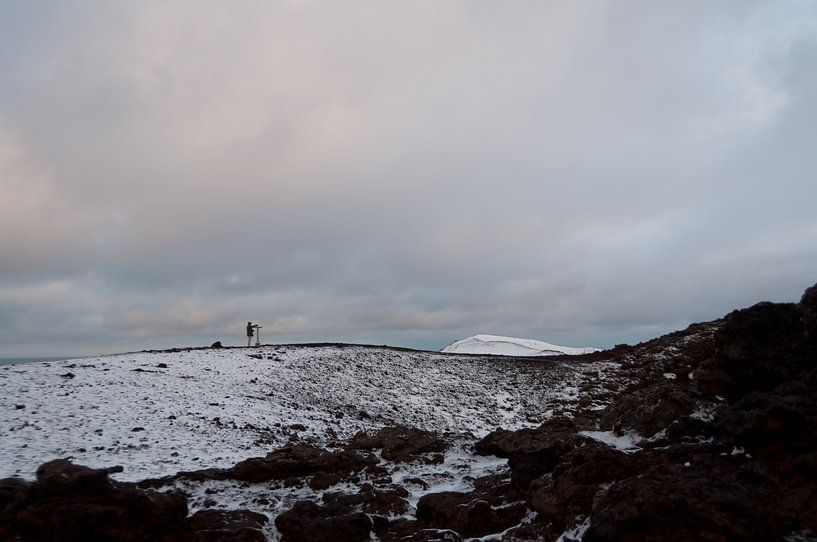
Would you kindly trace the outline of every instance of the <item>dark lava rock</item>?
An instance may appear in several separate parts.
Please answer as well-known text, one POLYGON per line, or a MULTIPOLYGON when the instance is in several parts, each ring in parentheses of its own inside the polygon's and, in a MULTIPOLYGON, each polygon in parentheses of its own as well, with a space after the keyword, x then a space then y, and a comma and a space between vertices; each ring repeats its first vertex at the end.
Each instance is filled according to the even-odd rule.
POLYGON ((217 349, 223 348, 221 341, 217 341, 213 343, 212 343, 210 347, 210 348, 217 349))
POLYGON ((0 510, 1 510, 14 501, 19 496, 25 495, 27 489, 31 486, 31 482, 18 478, 7 478, 5 479, 0 479, 0 510))
POLYGON ((289 510, 279 515, 275 520, 275 526, 280 531, 285 542, 349 542, 368 541, 374 524, 372 519, 366 513, 350 511, 348 507, 342 506, 321 506, 311 501, 299 501, 289 510))
POLYGON ((420 522, 403 519, 392 521, 387 532, 378 533, 381 542, 462 542, 464 538, 456 532, 448 529, 426 528, 420 522))
POLYGON ((635 390, 617 400, 606 409, 601 418, 602 427, 609 429, 631 429, 645 436, 650 436, 665 428, 677 419, 687 416, 695 410, 696 404, 693 395, 684 387, 672 382, 658 382, 641 389, 635 390))
POLYGON ((340 492, 331 492, 323 494, 323 502, 327 505, 338 505, 354 509, 358 509, 369 514, 375 514, 383 516, 398 516, 407 513, 409 506, 406 499, 409 495, 408 491, 399 486, 386 489, 378 489, 369 484, 363 484, 357 494, 351 494, 340 492))
POLYGON ((578 435, 576 424, 569 418, 558 417, 547 421, 538 428, 511 431, 500 429, 489 434, 475 445, 476 452, 481 455, 495 455, 499 457, 507 457, 511 470, 514 487, 526 488, 532 480, 552 470, 561 458, 587 439, 578 435))
POLYGON ((551 473, 532 482, 528 500, 532 508, 544 518, 561 528, 568 527, 576 516, 589 514, 595 496, 602 485, 632 475, 636 470, 633 460, 624 453, 598 443, 589 443, 565 455, 551 473))
POLYGON ((800 302, 799 306, 801 314, 801 320, 803 324, 807 341, 812 344, 817 344, 817 284, 805 290, 800 302))
POLYGON ((786 385, 780 386, 773 392, 751 392, 724 410, 716 423, 719 428, 733 435, 738 443, 751 449, 755 449, 785 441, 790 447, 817 446, 817 398, 814 394, 814 387, 801 382, 793 382, 786 385))
POLYGON ((198 542, 266 542, 266 537, 261 529, 268 521, 267 517, 261 514, 245 510, 230 511, 202 510, 191 516, 188 521, 190 527, 194 532, 193 541, 198 542))
POLYGON ((438 529, 450 529, 466 537, 480 537, 488 534, 501 532, 510 527, 519 523, 527 511, 527 507, 522 502, 502 507, 493 507, 487 500, 475 499, 473 493, 443 492, 424 495, 418 502, 416 515, 418 520, 438 529))
POLYGON ((226 471, 225 477, 255 483, 276 479, 285 479, 313 475, 319 472, 330 474, 346 475, 362 470, 368 466, 377 464, 377 459, 373 456, 363 456, 358 453, 349 451, 331 452, 313 446, 299 444, 278 449, 268 454, 263 458, 251 458, 240 462, 226 471))
POLYGON ((618 482, 601 494, 594 506, 589 527, 584 536, 585 542, 621 542, 655 540, 694 541, 773 540, 778 539, 761 518, 761 511, 754 503, 754 496, 738 485, 725 483, 691 472, 690 473, 639 477, 618 482))
MULTIPOLYGON (((186 496, 176 492, 161 493, 137 489, 110 481, 107 475, 120 469, 95 469, 74 465, 66 460, 56 460, 44 464, 38 469, 36 482, 22 485, 15 483, 14 499, 0 511, 0 540, 31 541, 64 541, 95 540, 118 541, 164 541, 189 540, 189 531, 186 522, 187 511, 186 496)), ((10 488, 7 480, 4 488, 10 488)))
POLYGON ((340 482, 342 478, 336 474, 329 474, 322 471, 315 474, 312 478, 309 483, 310 488, 317 491, 326 489, 340 482))
MULTIPOLYGON (((715 337, 716 351, 714 358, 707 363, 701 375, 706 379, 706 370, 720 370, 729 375, 729 386, 719 393, 731 400, 737 399, 752 391, 770 391, 782 382, 793 379, 804 370, 802 356, 797 355, 797 350, 804 341, 806 335, 801 319, 801 311, 796 304, 776 304, 763 302, 746 309, 734 311, 726 316, 722 327, 715 337)), ((809 364, 814 368, 814 360, 809 364)))
POLYGON ((385 427, 373 435, 362 432, 357 433, 349 444, 348 449, 382 449, 382 455, 384 459, 399 462, 403 462, 418 459, 418 455, 427 453, 444 452, 447 447, 445 441, 438 437, 434 433, 405 426, 395 426, 391 427, 385 427))

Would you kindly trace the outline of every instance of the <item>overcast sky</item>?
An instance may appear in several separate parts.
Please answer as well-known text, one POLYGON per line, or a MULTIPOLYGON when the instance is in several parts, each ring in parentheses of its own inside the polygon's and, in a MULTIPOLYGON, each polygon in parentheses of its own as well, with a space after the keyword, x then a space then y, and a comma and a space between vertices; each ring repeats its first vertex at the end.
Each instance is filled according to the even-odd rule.
POLYGON ((817 278, 817 3, 811 1, 629 2, 358 1, 344 2, 67 1, 42 2, 0 1, 0 356, 88 354, 171 346, 242 343, 247 320, 262 323, 265 342, 341 340, 436 348, 474 333, 506 334, 568 345, 604 346, 647 339, 761 300, 795 301, 817 278))

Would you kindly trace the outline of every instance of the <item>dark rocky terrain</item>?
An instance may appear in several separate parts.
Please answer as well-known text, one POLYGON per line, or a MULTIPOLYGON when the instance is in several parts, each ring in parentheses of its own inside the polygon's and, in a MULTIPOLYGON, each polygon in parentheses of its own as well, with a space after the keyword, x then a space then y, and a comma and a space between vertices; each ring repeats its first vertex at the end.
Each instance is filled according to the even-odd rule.
MULTIPOLYGON (((412 505, 409 486, 427 484, 426 480, 397 477, 404 465, 439 465, 456 445, 450 436, 403 426, 392 426, 364 433, 330 448, 295 442, 226 468, 203 469, 132 483, 111 480, 112 469, 89 469, 61 459, 41 465, 34 482, 13 478, 0 481, 0 540, 29 541, 97 540, 266 541, 269 517, 250 510, 201 509, 189 515, 191 498, 183 489, 193 483, 215 499, 227 486, 238 492, 273 486, 304 488, 305 497, 273 518, 277 534, 288 541, 394 541, 521 540, 650 541, 817 540, 817 289, 814 285, 797 304, 762 303, 648 342, 575 358, 574 364, 615 361, 618 382, 630 382, 603 409, 580 397, 576 411, 553 415, 538 426, 515 430, 497 429, 472 445, 474 454, 504 458, 508 467, 471 480, 471 490, 425 493, 412 505), (631 437, 633 445, 623 450, 608 445, 600 435, 631 437)), ((581 397, 600 392, 586 383, 581 397)), ((597 387, 610 386, 610 380, 599 379, 597 387)))

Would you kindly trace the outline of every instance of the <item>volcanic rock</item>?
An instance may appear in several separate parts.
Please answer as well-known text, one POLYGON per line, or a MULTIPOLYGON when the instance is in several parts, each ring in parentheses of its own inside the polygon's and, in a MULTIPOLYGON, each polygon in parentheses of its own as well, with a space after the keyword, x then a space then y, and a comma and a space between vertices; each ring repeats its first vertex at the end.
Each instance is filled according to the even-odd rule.
POLYGON ((373 435, 361 432, 355 435, 347 448, 352 449, 361 449, 365 450, 382 449, 382 458, 397 462, 404 462, 418 459, 421 454, 437 452, 444 452, 447 447, 445 441, 431 432, 404 426, 393 426, 383 428, 373 435))
POLYGON ((210 510, 204 510, 196 513, 189 518, 188 522, 194 533, 193 542, 266 542, 266 537, 261 529, 268 521, 267 517, 261 514, 245 510, 230 511, 210 510))
POLYGON ((1 487, 14 487, 14 499, 0 511, 0 539, 22 541, 63 540, 93 540, 164 541, 187 540, 189 535, 186 523, 187 507, 185 495, 176 492, 160 493, 148 490, 143 490, 112 482, 107 475, 122 469, 95 469, 74 465, 66 460, 56 460, 44 464, 37 470, 37 481, 28 485, 5 482, 1 487))
POLYGON ((681 542, 707 540, 771 540, 776 538, 765 522, 757 521, 761 511, 754 503, 754 497, 743 488, 698 474, 691 472, 633 478, 615 483, 596 500, 590 519, 590 526, 583 537, 586 542, 622 542, 650 540, 672 540, 681 542))
POLYGON ((442 492, 424 495, 418 502, 416 515, 418 520, 438 529, 450 529, 465 537, 478 537, 493 533, 501 532, 518 523, 526 513, 527 508, 522 502, 502 507, 493 507, 488 501, 477 498, 471 493, 451 492, 442 492))
POLYGON ((373 524, 372 520, 366 513, 350 511, 348 507, 337 505, 321 506, 311 501, 299 501, 289 510, 279 515, 275 520, 275 526, 281 533, 285 542, 360 542, 369 540, 373 524))
POLYGON ((298 444, 281 448, 269 453, 265 458, 251 458, 240 462, 226 471, 226 477, 239 480, 256 483, 276 479, 283 479, 313 475, 319 472, 330 474, 344 475, 359 471, 370 465, 377 464, 377 459, 373 456, 363 456, 358 453, 349 451, 331 452, 309 445, 298 444))
POLYGON ((508 463, 511 469, 514 486, 525 489, 532 480, 552 470, 562 457, 583 442, 585 438, 578 435, 575 422, 568 418, 558 417, 547 421, 537 428, 514 431, 499 429, 489 434, 475 445, 476 452, 481 455, 494 455, 508 458, 508 463))

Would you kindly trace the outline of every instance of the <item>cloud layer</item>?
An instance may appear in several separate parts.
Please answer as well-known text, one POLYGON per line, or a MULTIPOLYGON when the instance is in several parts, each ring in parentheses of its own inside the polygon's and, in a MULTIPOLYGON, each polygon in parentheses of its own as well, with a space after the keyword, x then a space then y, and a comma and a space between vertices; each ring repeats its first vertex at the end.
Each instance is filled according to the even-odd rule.
POLYGON ((817 71, 817 9, 811 2, 734 2, 667 5, 562 2, 504 5, 488 2, 279 2, 145 2, 126 7, 87 1, 46 7, 7 2, 0 25, 0 352, 7 355, 80 353, 213 342, 239 343, 246 320, 260 321, 273 341, 350 340, 439 348, 454 339, 480 332, 531 337, 556 343, 603 346, 641 339, 763 299, 792 300, 817 279, 817 181, 817 71))

